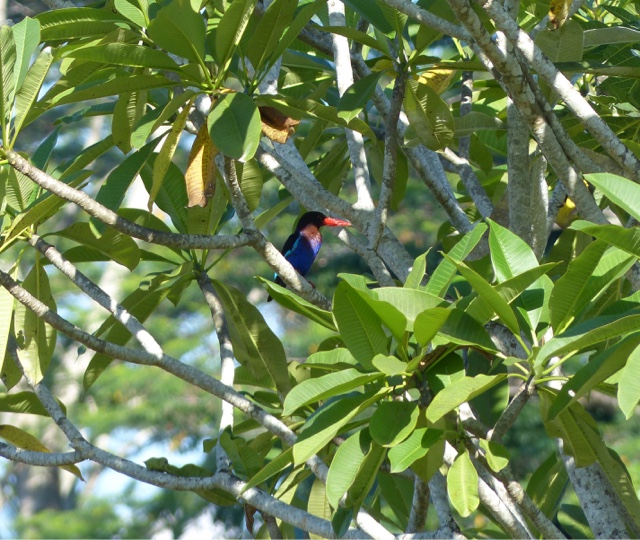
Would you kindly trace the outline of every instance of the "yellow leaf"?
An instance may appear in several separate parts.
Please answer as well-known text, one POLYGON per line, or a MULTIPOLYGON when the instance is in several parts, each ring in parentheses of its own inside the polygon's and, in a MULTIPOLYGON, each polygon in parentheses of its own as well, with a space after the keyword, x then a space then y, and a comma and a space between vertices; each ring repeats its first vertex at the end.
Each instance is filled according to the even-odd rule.
POLYGON ((204 123, 199 130, 190 152, 187 169, 185 176, 186 188, 188 196, 188 209, 195 206, 206 207, 210 198, 215 194, 215 178, 216 174, 215 161, 215 157, 218 151, 211 139, 206 123, 204 123))
POLYGON ((439 68, 433 68, 420 75, 417 82, 424 84, 432 89, 439 95, 443 93, 449 86, 456 74, 455 70, 439 68))

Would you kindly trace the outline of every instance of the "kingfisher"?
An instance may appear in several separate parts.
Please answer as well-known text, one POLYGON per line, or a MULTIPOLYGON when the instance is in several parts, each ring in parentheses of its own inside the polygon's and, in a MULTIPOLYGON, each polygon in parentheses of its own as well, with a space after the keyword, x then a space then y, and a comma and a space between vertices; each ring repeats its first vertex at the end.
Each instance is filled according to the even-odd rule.
MULTIPOLYGON (((321 247, 322 243, 322 236, 320 230, 321 226, 344 227, 352 226, 350 221, 329 217, 320 212, 312 211, 302 215, 298 222, 294 232, 288 237, 281 251, 285 258, 294 268, 300 275, 305 276, 309 270, 321 247)), ((274 282, 282 286, 286 286, 283 280, 275 273, 274 282)), ((268 302, 273 299, 269 295, 268 302)))

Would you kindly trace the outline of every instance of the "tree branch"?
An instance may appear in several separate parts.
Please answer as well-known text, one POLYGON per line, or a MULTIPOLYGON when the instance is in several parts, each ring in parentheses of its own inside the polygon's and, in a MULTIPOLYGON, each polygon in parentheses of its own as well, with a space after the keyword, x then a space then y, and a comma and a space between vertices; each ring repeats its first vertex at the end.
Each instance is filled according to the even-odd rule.
POLYGON ((118 231, 150 243, 183 249, 228 249, 249 245, 250 238, 247 234, 233 235, 189 235, 165 232, 141 226, 119 216, 84 193, 69 186, 59 181, 28 163, 25 159, 12 150, 0 149, 6 156, 10 165, 31 179, 38 185, 63 199, 76 204, 90 215, 118 231))
POLYGON ((414 478, 414 488, 412 505, 407 527, 405 532, 409 534, 420 532, 424 530, 429 504, 430 492, 428 484, 417 476, 414 478))

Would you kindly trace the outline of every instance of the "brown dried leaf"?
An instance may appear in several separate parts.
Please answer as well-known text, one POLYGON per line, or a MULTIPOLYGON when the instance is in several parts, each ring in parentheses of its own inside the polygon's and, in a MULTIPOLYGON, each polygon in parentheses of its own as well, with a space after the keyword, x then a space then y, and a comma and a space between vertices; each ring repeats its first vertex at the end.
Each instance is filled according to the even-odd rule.
POLYGON ((285 143, 290 135, 294 132, 295 128, 300 121, 289 117, 276 108, 267 106, 260 106, 259 110, 261 118, 262 130, 267 137, 276 142, 285 143))
POLYGON ((206 123, 199 130, 190 152, 187 169, 185 176, 186 188, 188 196, 188 208, 196 206, 205 207, 213 196, 215 192, 215 178, 216 174, 215 161, 217 150, 211 139, 206 123))

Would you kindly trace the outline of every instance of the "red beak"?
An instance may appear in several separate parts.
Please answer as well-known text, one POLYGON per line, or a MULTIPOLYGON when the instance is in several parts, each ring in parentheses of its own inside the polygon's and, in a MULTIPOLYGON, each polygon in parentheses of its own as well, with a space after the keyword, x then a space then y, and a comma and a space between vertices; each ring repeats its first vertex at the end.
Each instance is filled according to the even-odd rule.
POLYGON ((347 227, 351 226, 351 222, 344 220, 330 217, 326 217, 323 222, 323 225, 328 226, 336 226, 347 227))

